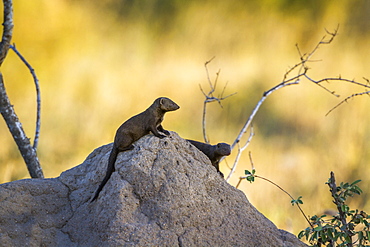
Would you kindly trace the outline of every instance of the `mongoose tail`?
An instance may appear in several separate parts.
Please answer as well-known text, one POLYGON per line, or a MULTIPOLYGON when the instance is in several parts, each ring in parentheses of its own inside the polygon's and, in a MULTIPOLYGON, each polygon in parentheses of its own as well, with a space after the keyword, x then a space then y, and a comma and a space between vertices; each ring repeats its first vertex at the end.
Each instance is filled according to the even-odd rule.
POLYGON ((99 186, 91 202, 95 200, 99 196, 100 192, 107 182, 115 170, 115 166, 114 166, 118 153, 118 152, 117 148, 113 147, 109 157, 108 167, 107 168, 107 172, 103 180, 99 186))

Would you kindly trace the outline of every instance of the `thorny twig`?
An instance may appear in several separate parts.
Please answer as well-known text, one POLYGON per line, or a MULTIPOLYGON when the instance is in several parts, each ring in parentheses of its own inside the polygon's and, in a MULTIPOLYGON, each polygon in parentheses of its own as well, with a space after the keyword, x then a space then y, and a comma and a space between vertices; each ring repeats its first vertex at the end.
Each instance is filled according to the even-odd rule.
POLYGON ((347 97, 331 109, 327 112, 325 116, 327 116, 334 110, 344 103, 346 102, 346 104, 348 100, 354 97, 362 95, 370 95, 370 91, 364 91, 366 92, 356 93, 351 95, 347 97))
POLYGON ((15 44, 11 45, 10 46, 10 47, 19 57, 25 65, 26 65, 33 77, 36 89, 37 99, 37 105, 36 122, 36 126, 34 142, 33 147, 35 150, 36 151, 37 149, 40 131, 40 127, 41 121, 40 123, 41 117, 41 97, 40 92, 39 81, 36 75, 35 71, 32 67, 20 53, 16 48, 15 44))
POLYGON ((205 62, 205 67, 207 75, 207 79, 209 83, 210 89, 209 93, 205 93, 201 86, 202 85, 199 85, 200 89, 203 94, 205 98, 203 105, 202 126, 203 133, 203 137, 206 143, 210 143, 209 142, 206 132, 206 108, 208 103, 215 102, 215 101, 219 103, 219 104, 222 109, 222 106, 221 101, 237 93, 230 94, 226 96, 223 96, 227 85, 227 82, 225 85, 221 93, 218 97, 214 96, 214 93, 216 89, 219 76, 220 72, 220 70, 216 73, 216 77, 213 84, 210 78, 208 68, 208 64, 216 57, 214 57, 209 60, 205 62))
MULTIPOLYGON (((353 94, 345 99, 327 113, 328 114, 340 105, 348 100, 348 99, 365 94, 370 95, 370 83, 368 79, 364 78, 367 83, 361 83, 354 80, 351 80, 339 77, 335 78, 330 77, 316 80, 308 76, 309 67, 307 63, 316 62, 319 60, 312 60, 313 56, 321 46, 330 44, 338 34, 339 24, 333 32, 326 30, 326 34, 322 38, 309 53, 302 53, 297 44, 296 47, 301 61, 286 71, 281 82, 270 89, 264 92, 261 98, 257 103, 252 112, 238 134, 231 146, 231 150, 238 144, 238 152, 233 166, 227 179, 228 181, 235 170, 241 154, 245 150, 240 148, 239 144, 244 135, 250 127, 255 116, 263 103, 270 94, 282 88, 293 85, 299 85, 303 78, 315 84, 334 96, 339 97, 339 95, 325 87, 322 83, 325 82, 329 83, 334 81, 345 82, 366 88, 367 90, 364 92, 353 94), (296 73, 295 75, 291 75, 292 73, 296 73)), ((210 86, 210 91, 207 95, 201 88, 202 92, 206 98, 204 102, 203 115, 203 135, 206 142, 209 142, 206 133, 206 104, 211 102, 216 101, 221 105, 221 100, 230 96, 222 97, 224 90, 222 93, 221 97, 214 97, 213 94, 214 93, 220 71, 216 72, 216 78, 213 85, 209 76, 207 65, 215 58, 213 58, 205 63, 208 81, 210 86)), ((248 142, 251 137, 250 135, 247 142, 248 142)))
MULTIPOLYGON (((231 146, 231 150, 238 144, 250 126, 255 116, 262 104, 270 94, 280 89, 288 86, 301 84, 300 83, 302 79, 306 79, 311 82, 312 82, 331 94, 337 97, 340 97, 335 92, 330 90, 321 84, 323 82, 327 82, 338 81, 350 83, 360 86, 365 87, 366 89, 370 88, 370 84, 368 79, 364 78, 367 84, 361 83, 354 80, 351 80, 339 77, 337 78, 325 78, 318 80, 313 79, 307 75, 309 68, 307 65, 308 63, 317 61, 311 59, 314 54, 322 45, 326 45, 331 43, 337 35, 339 26, 332 32, 326 31, 327 35, 323 36, 323 37, 316 45, 311 52, 307 54, 303 54, 299 49, 298 45, 296 45, 300 58, 300 62, 296 64, 292 67, 284 74, 282 82, 263 93, 262 97, 257 103, 255 107, 231 146), (290 75, 294 72, 297 72, 297 74, 292 76, 290 75)), ((353 97, 365 94, 369 95, 370 91, 368 90, 365 92, 354 94, 350 96, 345 99, 331 110, 330 110, 328 114, 344 102, 353 97)))
POLYGON ((307 62, 313 62, 310 59, 313 55, 320 47, 322 45, 330 44, 334 39, 337 36, 339 28, 339 23, 336 29, 334 29, 334 32, 329 32, 326 28, 325 30, 328 35, 330 35, 328 40, 326 35, 323 36, 321 40, 317 44, 311 52, 307 54, 302 54, 300 50, 298 45, 296 45, 302 63, 302 67, 300 67, 299 72, 300 74, 302 70, 302 69, 306 70, 307 72, 308 68, 306 65, 307 62))
MULTIPOLYGON (((307 73, 309 69, 306 64, 309 62, 313 62, 310 59, 313 55, 319 48, 321 45, 330 44, 338 33, 338 27, 333 33, 327 32, 330 36, 328 40, 325 35, 309 54, 302 54, 297 44, 296 46, 300 57, 300 62, 296 64, 291 68, 284 74, 282 82, 270 89, 263 93, 262 97, 253 110, 251 114, 231 146, 232 150, 238 142, 239 142, 250 125, 252 121, 259 109, 262 104, 271 93, 287 86, 299 84, 303 76, 304 77, 308 78, 307 73), (298 69, 297 75, 289 77, 290 74, 297 70, 298 69)), ((329 80, 332 78, 327 78, 319 81, 312 80, 310 81, 314 82, 319 85, 319 83, 323 81, 329 80)), ((330 90, 326 90, 330 92, 330 90)))

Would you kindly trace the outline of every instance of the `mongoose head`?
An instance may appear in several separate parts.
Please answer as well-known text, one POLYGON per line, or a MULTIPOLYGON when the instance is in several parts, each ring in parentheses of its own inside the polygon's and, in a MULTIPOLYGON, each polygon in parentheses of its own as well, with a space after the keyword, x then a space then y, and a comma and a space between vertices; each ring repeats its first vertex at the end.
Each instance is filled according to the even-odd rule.
POLYGON ((215 153, 216 153, 221 156, 226 156, 230 155, 231 151, 231 148, 229 144, 223 143, 218 143, 216 146, 216 148, 215 153))
POLYGON ((165 97, 161 97, 155 100, 158 102, 158 103, 161 110, 165 112, 172 111, 174 111, 180 108, 177 104, 170 99, 165 97))

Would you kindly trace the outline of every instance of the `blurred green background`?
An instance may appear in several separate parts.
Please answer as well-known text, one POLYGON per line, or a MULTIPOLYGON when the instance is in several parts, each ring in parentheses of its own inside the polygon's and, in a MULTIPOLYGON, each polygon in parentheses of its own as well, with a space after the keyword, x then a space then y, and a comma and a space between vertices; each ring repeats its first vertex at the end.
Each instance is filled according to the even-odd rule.
MULTIPOLYGON (((208 107, 208 134, 212 143, 223 142, 232 143, 264 91, 278 84, 289 67, 299 62, 296 44, 305 52, 309 52, 325 34, 325 28, 332 31, 340 24, 339 34, 331 45, 321 47, 312 59, 321 60, 310 64, 309 75, 316 79, 340 76, 364 82, 361 77, 370 77, 370 1, 324 1, 262 0, 258 1, 132 0, 79 1, 65 0, 16 0, 14 4, 14 31, 13 42, 36 71, 42 90, 42 115, 41 132, 38 154, 46 177, 56 177, 63 171, 82 163, 89 153, 99 146, 112 142, 116 130, 123 121, 147 108, 158 96, 167 96, 180 105, 180 110, 167 114, 163 126, 185 138, 202 140, 201 121, 203 98, 199 85, 206 89, 208 85, 204 63, 212 57, 216 57, 208 66, 212 80, 220 68, 219 91, 228 83, 225 94, 238 93, 223 102, 223 109, 216 102, 208 107)), ((347 96, 364 90, 349 84, 336 82, 323 84, 340 94, 342 98, 336 98, 310 82, 302 81, 300 85, 287 87, 274 93, 265 101, 254 121, 255 136, 240 160, 239 167, 230 182, 233 186, 250 166, 247 152, 251 151, 257 174, 272 180, 296 197, 303 196, 303 209, 308 215, 321 214, 323 210, 333 208, 326 183, 330 172, 334 170, 338 181, 353 181, 360 178, 364 194, 351 200, 351 205, 369 212, 370 158, 369 96, 356 97, 325 117, 328 111, 347 96)), ((296 234, 308 225, 297 209, 291 206, 289 197, 272 185, 258 179, 253 185, 243 181, 240 187, 254 206, 278 226, 296 234)), ((30 72, 10 50, 2 69, 8 95, 30 139, 34 134, 36 109, 34 84, 30 72)), ((0 120, 0 183, 29 177, 26 167, 4 122, 0 120)), ((220 167, 226 175, 236 154, 236 150, 220 167)))

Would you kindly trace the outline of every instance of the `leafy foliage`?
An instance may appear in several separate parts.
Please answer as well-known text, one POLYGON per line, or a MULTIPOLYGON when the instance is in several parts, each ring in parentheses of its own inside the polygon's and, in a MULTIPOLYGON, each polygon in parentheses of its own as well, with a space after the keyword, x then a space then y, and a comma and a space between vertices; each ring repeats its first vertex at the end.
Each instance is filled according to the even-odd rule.
POLYGON ((291 203, 293 207, 296 203, 298 205, 299 204, 303 204, 303 201, 301 200, 302 196, 300 196, 296 199, 292 199, 291 202, 291 203))
POLYGON ((254 182, 255 178, 255 169, 253 169, 251 173, 249 170, 245 170, 245 173, 247 181, 251 182, 250 183, 254 182))
POLYGON ((331 218, 326 215, 317 216, 315 215, 310 218, 312 225, 299 233, 298 236, 301 239, 305 237, 312 246, 327 246, 331 247, 338 246, 356 246, 360 247, 365 246, 370 246, 370 217, 366 212, 352 209, 345 203, 347 199, 355 195, 359 195, 363 192, 357 184, 362 180, 357 180, 352 183, 340 183, 339 187, 336 185, 333 171, 331 172, 331 176, 326 184, 330 187, 330 191, 333 198, 333 203, 337 206, 338 213, 332 216, 331 218))

